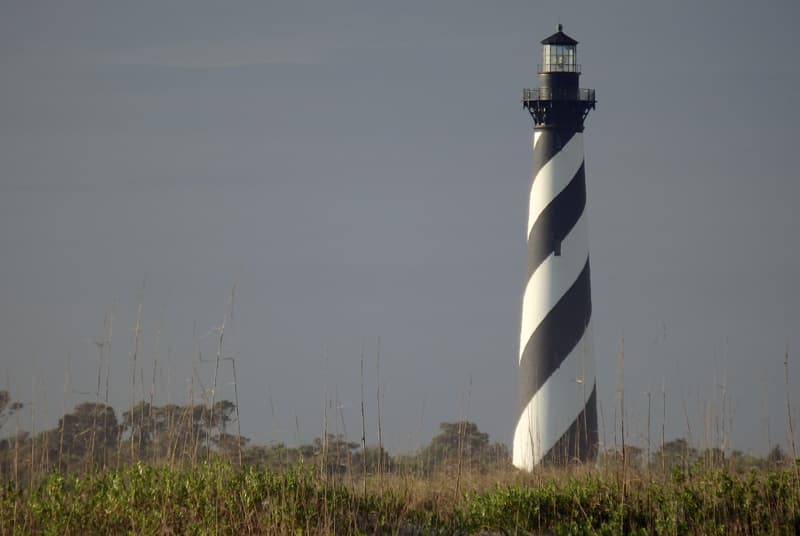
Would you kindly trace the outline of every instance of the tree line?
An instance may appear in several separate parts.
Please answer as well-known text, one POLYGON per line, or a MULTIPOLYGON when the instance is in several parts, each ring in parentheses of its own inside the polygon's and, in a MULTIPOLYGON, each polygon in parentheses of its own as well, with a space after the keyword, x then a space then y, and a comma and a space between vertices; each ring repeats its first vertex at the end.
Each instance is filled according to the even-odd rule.
POLYGON ((251 444, 251 439, 231 431, 236 415, 236 405, 228 400, 220 400, 211 405, 193 403, 157 405, 141 401, 118 416, 113 407, 99 402, 83 402, 59 419, 56 427, 33 434, 23 429, 2 436, 10 418, 24 408, 23 404, 12 400, 7 391, 0 391, 0 479, 20 481, 54 470, 70 473, 113 467, 137 461, 175 465, 189 465, 212 459, 224 459, 240 465, 255 465, 279 469, 293 467, 299 463, 310 464, 330 475, 358 474, 396 471, 401 468, 427 475, 442 469, 459 467, 464 470, 485 471, 508 466, 511 458, 508 449, 503 443, 495 443, 472 422, 440 423, 440 433, 416 453, 393 456, 381 447, 362 445, 339 434, 326 434, 307 444, 288 446, 282 442, 265 445, 251 444))
MULTIPOLYGON (((426 445, 414 453, 391 456, 383 447, 363 445, 340 434, 325 434, 306 444, 291 446, 281 443, 259 445, 231 430, 236 418, 236 405, 228 400, 220 400, 211 405, 193 403, 156 405, 141 400, 118 417, 113 407, 99 402, 83 402, 59 419, 56 427, 33 434, 22 429, 3 436, 11 417, 23 410, 24 404, 11 399, 7 391, 0 390, 0 479, 20 482, 53 470, 74 473, 119 466, 137 461, 175 465, 191 465, 210 459, 225 459, 235 464, 283 469, 302 463, 310 465, 331 476, 358 475, 404 471, 423 476, 446 470, 470 472, 486 472, 511 468, 510 451, 504 443, 494 442, 471 421, 441 422, 438 434, 426 445)), ((779 465, 791 461, 776 445, 765 459, 734 451, 727 453, 717 448, 698 450, 681 437, 663 444, 651 454, 636 446, 627 445, 624 449, 609 449, 601 452, 598 461, 600 466, 619 466, 637 470, 687 470, 698 463, 708 467, 741 470, 779 465)))

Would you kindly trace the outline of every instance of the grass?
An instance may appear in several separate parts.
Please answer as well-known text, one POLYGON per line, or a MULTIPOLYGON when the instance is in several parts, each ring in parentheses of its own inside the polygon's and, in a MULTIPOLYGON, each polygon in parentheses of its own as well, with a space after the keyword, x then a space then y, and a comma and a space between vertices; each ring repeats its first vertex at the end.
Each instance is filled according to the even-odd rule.
POLYGON ((483 534, 617 534, 622 533, 647 534, 793 534, 800 530, 800 499, 792 466, 738 473, 727 470, 708 470, 698 464, 687 474, 679 469, 667 480, 648 473, 633 473, 623 484, 612 471, 590 467, 545 470, 530 475, 513 471, 463 475, 460 494, 454 496, 452 475, 443 473, 428 479, 399 474, 383 475, 381 487, 373 476, 365 494, 360 481, 334 481, 301 464, 282 472, 250 466, 239 469, 227 462, 205 462, 193 468, 137 463, 123 467, 69 476, 54 472, 21 489, 8 482, 0 495, 0 534, 483 534))

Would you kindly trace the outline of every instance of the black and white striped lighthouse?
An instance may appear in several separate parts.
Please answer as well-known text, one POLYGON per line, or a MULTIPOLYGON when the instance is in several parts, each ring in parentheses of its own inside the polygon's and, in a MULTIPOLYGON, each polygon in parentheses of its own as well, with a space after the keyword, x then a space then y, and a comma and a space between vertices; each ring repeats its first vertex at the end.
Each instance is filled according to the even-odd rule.
POLYGON ((580 65, 576 61, 576 41, 564 33, 560 24, 557 32, 542 41, 542 62, 538 70, 539 88, 523 90, 523 104, 534 120, 532 185, 530 192, 527 234, 527 269, 523 296, 519 364, 518 409, 513 445, 513 464, 519 468, 530 470, 540 463, 564 463, 574 460, 589 461, 596 456, 598 437, 594 354, 592 349, 590 272, 586 214, 586 191, 583 146, 584 120, 596 103, 595 90, 579 88, 580 65))

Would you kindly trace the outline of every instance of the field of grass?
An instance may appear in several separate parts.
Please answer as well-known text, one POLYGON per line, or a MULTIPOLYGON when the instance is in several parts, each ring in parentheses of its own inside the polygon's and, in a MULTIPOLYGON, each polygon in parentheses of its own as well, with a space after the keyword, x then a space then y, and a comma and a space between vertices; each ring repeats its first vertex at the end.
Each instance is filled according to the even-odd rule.
POLYGON ((511 470, 461 475, 457 490, 454 475, 446 470, 427 477, 396 473, 364 479, 329 476, 302 464, 283 470, 237 466, 226 461, 211 461, 184 468, 140 462, 121 467, 69 475, 55 471, 19 487, 7 481, 0 495, 0 534, 504 534, 794 534, 800 532, 800 491, 796 468, 790 465, 742 472, 705 468, 700 463, 686 470, 675 468, 670 475, 636 471, 620 472, 618 468, 575 467, 545 470, 530 475, 511 470))
POLYGON ((36 427, 35 405, 14 400, 7 390, 0 390, 0 536, 15 534, 400 534, 800 534, 800 467, 789 395, 788 352, 785 359, 789 453, 776 444, 765 459, 731 448, 727 429, 719 430, 726 417, 724 406, 708 427, 702 449, 692 442, 687 418, 687 438, 665 439, 663 416, 661 440, 651 441, 649 397, 646 444, 626 444, 624 403, 619 387, 620 442, 617 446, 615 407, 613 445, 605 444, 596 464, 540 468, 530 474, 512 469, 507 445, 495 443, 471 421, 441 422, 439 435, 413 453, 390 455, 381 441, 381 389, 377 389, 378 445, 365 443, 363 355, 361 366, 361 443, 329 429, 331 400, 326 395, 323 433, 308 444, 254 444, 239 431, 238 393, 232 401, 204 395, 217 392, 220 362, 230 363, 235 387, 235 361, 224 358, 221 325, 212 380, 198 401, 193 386, 183 404, 157 402, 154 360, 149 400, 145 394, 144 368, 137 366, 139 322, 137 314, 137 338, 131 361, 130 405, 120 412, 109 404, 110 336, 100 344, 94 401, 84 400, 60 417, 56 428, 36 427), (30 431, 20 424, 22 411, 30 410, 30 431))
MULTIPOLYGON (((383 448, 350 441, 340 435, 327 434, 308 445, 247 445, 247 438, 226 432, 226 425, 235 414, 235 404, 222 399, 211 406, 199 404, 157 406, 140 401, 118 419, 113 408, 103 403, 82 403, 59 420, 58 427, 33 434, 21 431, 0 441, 0 534, 399 534, 800 534, 800 462, 776 445, 765 459, 716 448, 698 450, 682 437, 664 443, 653 452, 633 445, 602 451, 596 464, 538 468, 533 474, 512 469, 508 449, 469 422, 441 423, 440 433, 418 452, 391 456, 383 448)), ((0 390, 0 416, 6 419, 24 407, 0 390)))

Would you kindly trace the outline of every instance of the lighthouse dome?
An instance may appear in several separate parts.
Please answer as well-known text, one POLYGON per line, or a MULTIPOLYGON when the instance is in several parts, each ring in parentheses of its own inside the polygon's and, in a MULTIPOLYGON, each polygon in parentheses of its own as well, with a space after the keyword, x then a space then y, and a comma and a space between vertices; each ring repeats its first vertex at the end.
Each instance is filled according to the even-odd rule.
POLYGON ((552 45, 569 45, 573 46, 578 44, 578 41, 565 34, 563 31, 563 27, 560 23, 557 28, 557 32, 553 34, 540 42, 545 45, 549 44, 552 45))

